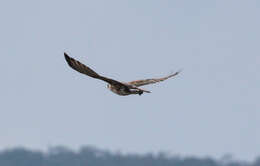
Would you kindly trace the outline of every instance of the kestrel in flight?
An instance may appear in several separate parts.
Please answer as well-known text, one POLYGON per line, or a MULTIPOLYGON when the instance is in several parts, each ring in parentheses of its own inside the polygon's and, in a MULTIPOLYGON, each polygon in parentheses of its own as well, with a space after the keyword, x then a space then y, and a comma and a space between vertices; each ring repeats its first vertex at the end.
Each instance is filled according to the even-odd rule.
POLYGON ((151 92, 140 88, 138 87, 142 86, 155 83, 168 79, 168 78, 176 76, 180 72, 174 72, 176 73, 166 76, 166 77, 151 79, 138 80, 129 82, 121 82, 102 76, 98 74, 90 68, 82 63, 68 56, 68 54, 64 53, 64 56, 69 66, 75 70, 83 74, 85 74, 93 78, 102 80, 108 83, 107 87, 113 92, 119 95, 124 96, 133 94, 137 94, 141 95, 144 93, 142 92, 151 93, 151 92))

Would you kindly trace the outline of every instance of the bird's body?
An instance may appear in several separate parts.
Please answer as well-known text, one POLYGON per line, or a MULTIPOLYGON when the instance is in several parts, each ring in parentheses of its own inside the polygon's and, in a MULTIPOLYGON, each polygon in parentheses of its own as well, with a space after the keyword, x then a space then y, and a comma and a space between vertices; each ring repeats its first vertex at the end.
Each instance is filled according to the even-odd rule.
POLYGON ((124 96, 132 94, 140 94, 140 96, 143 92, 142 90, 127 88, 123 86, 114 86, 110 84, 108 84, 107 87, 113 92, 121 96, 124 96))
POLYGON ((151 92, 140 88, 138 87, 143 85, 152 84, 158 82, 163 81, 178 74, 180 72, 177 72, 166 77, 155 79, 151 79, 139 80, 125 83, 121 82, 105 77, 102 76, 98 74, 94 71, 85 65, 78 61, 70 57, 65 53, 64 52, 64 56, 69 66, 75 70, 83 74, 85 74, 93 78, 102 80, 108 83, 107 87, 113 92, 121 96, 124 96, 134 94, 138 94, 140 95, 144 93, 144 92, 148 93, 152 93, 151 92))

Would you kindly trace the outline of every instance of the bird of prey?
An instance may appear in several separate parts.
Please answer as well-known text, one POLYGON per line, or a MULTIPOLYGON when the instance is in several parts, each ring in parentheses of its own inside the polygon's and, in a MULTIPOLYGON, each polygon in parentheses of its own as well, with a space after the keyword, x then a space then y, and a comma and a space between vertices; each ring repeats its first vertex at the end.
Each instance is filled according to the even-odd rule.
POLYGON ((175 76, 180 73, 179 72, 175 72, 174 74, 169 75, 165 77, 159 78, 149 79, 139 80, 128 82, 121 82, 102 76, 97 73, 87 66, 80 62, 70 57, 69 57, 67 53, 64 53, 64 56, 69 66, 75 70, 81 73, 89 76, 93 78, 102 80, 108 83, 107 88, 108 88, 113 92, 119 95, 124 96, 133 94, 137 94, 141 95, 145 92, 147 93, 151 93, 151 92, 140 88, 138 87, 142 86, 155 83, 166 80, 167 79, 171 77, 175 76))

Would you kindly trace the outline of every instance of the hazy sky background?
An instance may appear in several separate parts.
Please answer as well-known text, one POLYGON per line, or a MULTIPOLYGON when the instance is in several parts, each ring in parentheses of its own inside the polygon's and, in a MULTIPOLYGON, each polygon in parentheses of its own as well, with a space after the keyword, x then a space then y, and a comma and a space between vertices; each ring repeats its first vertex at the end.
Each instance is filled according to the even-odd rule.
POLYGON ((240 159, 251 160, 260 155, 260 78, 259 74, 260 68, 260 1, 254 0, 239 1, 235 0, 190 1, 164 0, 104 0, 86 1, 46 0, 42 1, 28 0, 0 1, 0 51, 1 55, 0 68, 1 79, 0 88, 0 149, 21 146, 36 149, 45 149, 50 146, 61 145, 76 149, 84 145, 93 145, 107 150, 142 153, 164 151, 184 156, 191 155, 202 157, 209 156, 217 158, 229 153, 240 159), (162 83, 145 87, 153 93, 140 96, 118 96, 107 90, 104 82, 87 77, 76 72, 67 66, 63 56, 64 50, 70 55, 95 69, 98 73, 123 81, 163 76, 183 68, 182 73, 177 77, 162 83))

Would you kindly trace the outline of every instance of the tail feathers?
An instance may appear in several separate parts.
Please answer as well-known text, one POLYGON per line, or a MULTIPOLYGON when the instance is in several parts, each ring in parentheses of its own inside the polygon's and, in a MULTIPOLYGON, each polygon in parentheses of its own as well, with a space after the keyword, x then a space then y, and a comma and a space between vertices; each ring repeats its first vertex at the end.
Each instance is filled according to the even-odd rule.
POLYGON ((152 93, 150 91, 144 90, 139 89, 139 91, 137 91, 139 95, 142 95, 144 92, 148 93, 152 93))
POLYGON ((143 91, 147 93, 151 93, 151 91, 143 90, 143 91))
POLYGON ((147 93, 151 93, 151 91, 146 90, 139 88, 138 87, 139 90, 147 93))

